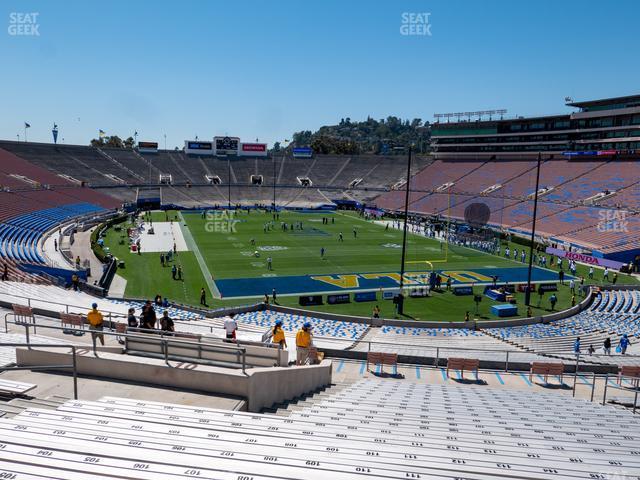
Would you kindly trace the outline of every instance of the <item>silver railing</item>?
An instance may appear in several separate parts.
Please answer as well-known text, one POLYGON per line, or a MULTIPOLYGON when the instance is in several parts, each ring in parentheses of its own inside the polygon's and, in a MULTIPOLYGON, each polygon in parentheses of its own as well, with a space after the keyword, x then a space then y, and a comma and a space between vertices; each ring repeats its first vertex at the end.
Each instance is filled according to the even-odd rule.
POLYGON ((33 371, 49 371, 53 369, 69 369, 72 371, 73 383, 73 393, 74 399, 78 400, 78 383, 77 360, 77 350, 78 346, 70 344, 56 343, 51 344, 39 343, 34 343, 30 342, 27 335, 27 343, 0 343, 0 347, 10 347, 14 348, 21 347, 26 347, 30 349, 34 347, 61 348, 71 349, 72 360, 71 364, 50 365, 38 366, 40 365, 26 366, 8 366, 0 367, 0 372, 7 371, 22 371, 26 370, 33 371))
MULTIPOLYGON (((92 350, 95 357, 99 357, 97 343, 97 337, 101 335, 114 337, 119 341, 123 341, 129 338, 141 341, 154 339, 160 344, 166 363, 169 359, 168 348, 168 344, 179 344, 181 348, 199 350, 200 352, 207 351, 217 353, 235 353, 238 365, 241 366, 243 373, 245 373, 246 367, 246 348, 235 345, 219 345, 209 342, 183 340, 179 340, 181 333, 179 332, 169 334, 158 330, 140 330, 140 333, 134 334, 111 331, 69 327, 61 327, 24 322, 10 322, 25 329, 26 345, 29 349, 36 344, 33 344, 30 339, 30 330, 40 328, 63 331, 71 334, 76 333, 84 334, 90 332, 92 343, 92 350)), ((40 346, 46 346, 49 344, 40 344, 40 346)), ((82 345, 76 345, 78 348, 82 345)), ((187 336, 184 332, 182 335, 187 336)))

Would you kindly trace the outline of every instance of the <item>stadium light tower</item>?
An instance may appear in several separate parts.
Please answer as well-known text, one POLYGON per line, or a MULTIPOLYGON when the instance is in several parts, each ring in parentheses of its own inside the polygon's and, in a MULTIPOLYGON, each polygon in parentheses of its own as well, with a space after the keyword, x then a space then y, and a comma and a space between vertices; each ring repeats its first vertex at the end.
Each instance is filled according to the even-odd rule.
POLYGON ((404 299, 403 294, 405 265, 406 245, 407 232, 408 228, 408 207, 409 203, 410 181, 412 154, 412 145, 409 145, 408 149, 407 168, 407 175, 405 193, 404 223, 403 230, 403 236, 401 256, 400 275, 400 293, 398 297, 397 310, 398 316, 403 314, 404 299))
POLYGON ((536 225, 537 211, 538 197, 540 173, 541 161, 541 153, 539 152, 537 157, 536 180, 534 196, 534 202, 532 226, 530 242, 531 242, 530 246, 528 268, 528 272, 527 285, 525 293, 525 304, 530 307, 531 289, 532 266, 535 237, 536 225))

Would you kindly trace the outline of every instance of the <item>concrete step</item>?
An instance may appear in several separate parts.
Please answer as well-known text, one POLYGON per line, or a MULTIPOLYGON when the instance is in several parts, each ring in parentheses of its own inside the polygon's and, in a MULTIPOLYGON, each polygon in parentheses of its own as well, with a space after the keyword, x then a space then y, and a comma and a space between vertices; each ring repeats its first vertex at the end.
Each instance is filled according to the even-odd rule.
POLYGON ((14 399, 7 403, 11 404, 10 405, 26 409, 27 408, 36 408, 49 409, 53 410, 57 409, 60 404, 41 399, 14 399))
POLYGON ((0 403, 0 412, 4 412, 4 418, 10 418, 18 414, 22 413, 25 409, 17 406, 10 405, 6 403, 0 403))

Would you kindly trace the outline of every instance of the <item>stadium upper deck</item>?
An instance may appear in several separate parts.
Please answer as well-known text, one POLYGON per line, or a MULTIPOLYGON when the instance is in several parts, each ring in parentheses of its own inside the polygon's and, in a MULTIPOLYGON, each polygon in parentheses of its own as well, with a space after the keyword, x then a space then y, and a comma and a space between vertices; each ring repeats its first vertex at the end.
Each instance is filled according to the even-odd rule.
POLYGON ((582 157, 604 155, 637 156, 640 151, 640 95, 580 102, 567 101, 566 106, 578 108, 578 111, 569 114, 535 117, 481 121, 461 121, 449 123, 435 123, 432 127, 432 144, 435 158, 456 158, 465 157, 478 158, 489 156, 514 158, 539 153, 582 157))

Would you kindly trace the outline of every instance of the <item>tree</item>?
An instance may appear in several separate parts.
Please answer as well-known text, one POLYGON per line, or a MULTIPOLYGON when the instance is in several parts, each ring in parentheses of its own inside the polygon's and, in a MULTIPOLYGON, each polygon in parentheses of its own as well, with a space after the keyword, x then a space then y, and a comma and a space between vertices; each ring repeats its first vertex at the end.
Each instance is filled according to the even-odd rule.
POLYGON ((133 137, 129 136, 124 142, 124 147, 128 149, 133 149, 135 145, 135 141, 133 137))
POLYGON ((366 120, 361 122, 353 122, 350 117, 341 118, 338 125, 322 126, 315 132, 305 130, 292 134, 295 146, 310 146, 318 153, 344 154, 402 152, 402 149, 393 150, 394 147, 404 147, 414 143, 416 153, 427 153, 429 149, 429 141, 430 135, 428 123, 423 124, 422 119, 416 118, 409 120, 390 115, 385 119, 376 120, 368 116, 366 120))
MULTIPOLYGON (((125 148, 125 144, 119 136, 115 135, 113 136, 103 137, 96 139, 92 139, 89 144, 94 147, 125 148)), ((127 141, 131 140, 131 144, 133 145, 133 139, 130 137, 127 141)), ((132 148, 131 146, 126 148, 132 148)))

